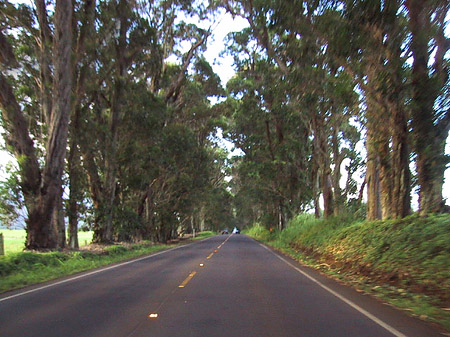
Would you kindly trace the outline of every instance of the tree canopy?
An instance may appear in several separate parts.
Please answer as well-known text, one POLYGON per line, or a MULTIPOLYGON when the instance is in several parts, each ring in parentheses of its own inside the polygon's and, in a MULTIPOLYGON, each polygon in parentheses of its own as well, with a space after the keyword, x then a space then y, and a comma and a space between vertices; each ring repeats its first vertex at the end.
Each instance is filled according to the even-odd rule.
POLYGON ((9 168, 10 176, 0 184, 2 221, 9 221, 26 211, 27 249, 51 249, 78 246, 77 229, 82 225, 93 229, 95 242, 149 240, 165 242, 187 232, 259 223, 282 230, 297 213, 313 211, 318 218, 350 213, 369 219, 403 218, 412 212, 411 195, 417 187, 419 213, 448 212, 442 192, 449 156, 444 152, 449 130, 449 2, 444 0, 302 1, 233 0, 217 1, 35 0, 33 4, 19 4, 7 1, 0 3, 0 108, 5 150, 14 155, 17 165, 9 168), (220 13, 247 20, 247 28, 227 34, 223 53, 234 60, 235 73, 225 87, 204 55, 220 13), (219 144, 218 132, 242 153, 234 158, 219 144))

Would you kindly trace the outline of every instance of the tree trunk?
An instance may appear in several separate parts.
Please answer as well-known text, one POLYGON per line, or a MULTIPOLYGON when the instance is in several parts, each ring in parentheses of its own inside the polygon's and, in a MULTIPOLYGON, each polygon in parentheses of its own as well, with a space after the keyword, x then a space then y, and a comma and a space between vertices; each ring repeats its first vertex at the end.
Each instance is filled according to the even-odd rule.
POLYGON ((340 186, 341 174, 341 168, 343 159, 343 155, 340 153, 339 146, 339 139, 338 135, 339 131, 339 125, 334 125, 332 132, 332 150, 333 156, 334 168, 332 176, 332 185, 334 193, 334 200, 335 204, 334 213, 335 216, 339 215, 342 212, 346 198, 342 195, 342 191, 340 186))
MULTIPOLYGON (((62 245, 61 239, 63 235, 62 190, 62 178, 67 141, 67 136, 72 82, 70 65, 72 29, 71 25, 72 9, 72 1, 57 1, 55 13, 54 64, 55 71, 52 110, 49 126, 49 134, 46 149, 45 166, 41 176, 33 143, 29 135, 26 122, 10 86, 0 73, 0 104, 5 127, 8 133, 7 142, 14 150, 20 166, 22 182, 21 186, 28 211, 26 249, 53 249, 62 245)), ((6 60, 7 65, 14 63, 10 60, 6 60)), ((2 45, 6 42, 1 38, 2 45)))
POLYGON ((392 143, 392 175, 393 179, 392 208, 392 216, 395 218, 403 218, 410 214, 411 210, 410 201, 411 181, 410 177, 409 160, 408 131, 406 117, 404 111, 400 110, 392 111, 393 122, 392 123, 393 132, 392 143))
POLYGON ((205 210, 206 212, 205 206, 201 206, 199 212, 199 228, 200 232, 202 232, 206 230, 205 221, 205 210))
POLYGON ((392 214, 392 179, 391 160, 391 156, 389 144, 389 132, 384 128, 378 128, 375 139, 376 149, 379 159, 379 171, 380 191, 381 211, 383 220, 391 218, 392 214))
POLYGON ((81 195, 80 171, 81 169, 80 157, 75 140, 76 137, 73 131, 72 136, 74 138, 71 144, 68 162, 69 168, 68 167, 69 183, 69 193, 68 208, 69 236, 68 243, 71 248, 75 249, 79 248, 78 235, 78 205, 82 198, 81 195))
POLYGON ((67 247, 66 246, 66 233, 65 214, 65 210, 63 204, 63 187, 61 183, 60 193, 57 202, 57 206, 54 211, 55 212, 53 216, 57 222, 58 242, 58 247, 59 249, 67 247))
POLYGON ((31 209, 33 205, 36 196, 39 192, 41 177, 40 169, 35 150, 34 144, 28 132, 27 123, 18 103, 17 102, 12 89, 6 78, 0 72, 0 106, 2 114, 3 126, 7 132, 5 136, 7 145, 13 150, 15 156, 18 160, 21 178, 21 188, 24 196, 27 209, 31 209))
POLYGON ((34 206, 29 212, 27 238, 26 249, 54 249, 61 245, 61 238, 64 219, 62 215, 62 177, 66 152, 69 118, 71 107, 72 76, 71 72, 72 20, 72 1, 56 1, 55 13, 54 66, 55 66, 53 108, 50 121, 48 142, 46 148, 46 159, 42 177, 41 191, 34 206))
POLYGON ((52 104, 52 74, 50 69, 51 63, 52 35, 48 21, 47 10, 45 0, 35 0, 35 4, 37 16, 40 28, 40 35, 38 41, 40 72, 40 80, 39 84, 40 98, 40 107, 44 122, 48 124, 51 118, 52 104))
POLYGON ((332 187, 331 180, 331 170, 328 170, 322 173, 322 189, 323 193, 324 209, 324 217, 326 218, 330 217, 334 215, 334 200, 332 187))
MULTIPOLYGON (((81 101, 85 92, 85 81, 89 70, 89 64, 81 61, 86 53, 86 40, 89 35, 92 36, 94 32, 94 25, 96 0, 86 0, 83 7, 83 11, 80 11, 82 25, 74 38, 75 50, 75 56, 72 64, 74 79, 74 97, 72 117, 70 125, 70 140, 68 164, 69 186, 68 214, 69 226, 69 236, 68 243, 70 247, 75 249, 79 248, 78 235, 79 204, 82 203, 81 178, 81 162, 79 146, 78 144, 83 141, 81 135, 81 125, 80 121, 83 110, 81 101)), ((77 18, 73 17, 73 30, 76 31, 77 25, 77 18)))
MULTIPOLYGON (((380 186, 378 189, 381 213, 381 219, 389 219, 392 215, 392 182, 391 153, 389 144, 391 137, 390 130, 383 123, 386 119, 389 120, 388 107, 380 86, 378 74, 382 66, 377 56, 369 59, 371 63, 367 70, 368 76, 368 83, 366 91, 366 100, 367 106, 366 115, 367 121, 366 125, 367 129, 367 138, 368 156, 373 157, 367 160, 370 161, 375 160, 376 165, 370 168, 377 170, 377 178, 373 181, 368 182, 368 188, 374 187, 371 183, 376 183, 380 186)), ((372 179, 372 175, 368 178, 372 179)))
POLYGON ((314 208, 314 213, 316 218, 320 218, 321 216, 321 209, 319 200, 320 198, 320 185, 319 168, 317 152, 319 152, 315 149, 318 143, 315 140, 313 143, 312 167, 311 177, 312 185, 312 189, 314 208))
POLYGON ((397 14, 402 1, 397 0, 391 2, 386 6, 385 10, 387 14, 387 23, 385 28, 388 33, 388 39, 384 42, 388 51, 387 57, 389 61, 387 65, 390 74, 390 92, 387 93, 391 124, 390 130, 392 138, 392 158, 391 162, 392 168, 392 218, 403 218, 410 214, 411 210, 411 182, 409 165, 410 163, 410 156, 408 130, 408 118, 405 108, 403 91, 405 90, 403 80, 402 45, 403 41, 402 36, 402 27, 397 14))
POLYGON ((316 113, 313 118, 314 140, 315 143, 313 156, 317 156, 319 167, 319 174, 324 204, 324 211, 323 215, 326 218, 334 215, 334 196, 332 187, 330 162, 328 146, 323 117, 316 113))
POLYGON ((378 156, 375 147, 373 143, 373 131, 368 126, 367 133, 366 145, 367 151, 366 180, 367 186, 367 220, 371 221, 372 220, 381 219, 380 191, 379 181, 378 164, 378 156))
POLYGON ((447 162, 444 151, 447 134, 440 132, 441 123, 446 121, 448 115, 435 125, 434 103, 448 76, 448 71, 442 65, 443 56, 449 45, 438 43, 437 47, 433 78, 430 78, 428 42, 436 36, 431 35, 432 28, 430 22, 431 18, 430 1, 416 0, 408 0, 407 4, 410 19, 409 24, 411 32, 411 49, 414 60, 412 68, 412 86, 413 90, 412 113, 412 120, 414 143, 417 159, 416 163, 419 187, 419 207, 422 214, 441 211, 444 205, 442 195, 443 177, 447 162))
POLYGON ((115 47, 116 55, 116 67, 111 109, 109 121, 109 136, 107 140, 107 144, 105 154, 105 174, 103 206, 103 227, 101 237, 95 241, 108 242, 113 242, 113 225, 114 207, 116 192, 117 159, 116 157, 118 137, 118 129, 120 121, 122 96, 123 94, 123 79, 126 73, 126 66, 127 62, 125 58, 125 54, 127 46, 126 37, 129 25, 126 13, 127 4, 125 0, 120 0, 118 7, 118 21, 120 23, 118 40, 115 47))

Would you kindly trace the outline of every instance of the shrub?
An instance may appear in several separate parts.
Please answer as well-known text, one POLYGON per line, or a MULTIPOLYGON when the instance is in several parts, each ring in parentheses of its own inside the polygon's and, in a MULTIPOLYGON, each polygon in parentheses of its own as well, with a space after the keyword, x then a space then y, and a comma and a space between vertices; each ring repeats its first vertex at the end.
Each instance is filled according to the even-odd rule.
POLYGON ((256 224, 247 231, 247 234, 259 240, 266 241, 272 236, 270 230, 269 230, 263 226, 259 225, 261 224, 256 224))

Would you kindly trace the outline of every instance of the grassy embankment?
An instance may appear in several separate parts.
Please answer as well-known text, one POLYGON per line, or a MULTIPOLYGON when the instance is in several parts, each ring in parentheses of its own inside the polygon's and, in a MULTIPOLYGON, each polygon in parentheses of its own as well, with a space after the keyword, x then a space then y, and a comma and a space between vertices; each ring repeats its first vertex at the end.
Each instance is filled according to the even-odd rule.
MULTIPOLYGON (((4 256, 0 256, 0 292, 3 292, 46 281, 111 264, 150 254, 182 244, 184 242, 173 244, 162 244, 156 245, 149 242, 143 242, 136 244, 120 244, 108 246, 104 246, 102 250, 86 250, 42 253, 30 252, 22 252, 10 253, 4 256)), ((202 232, 197 235, 195 240, 203 239, 216 234, 212 232, 202 232)))
POLYGON ((325 220, 317 219, 309 215, 300 215, 291 221, 287 229, 282 232, 272 232, 260 226, 255 226, 245 233, 304 263, 322 271, 362 291, 373 294, 389 303, 423 319, 437 323, 450 331, 450 215, 440 215, 421 217, 415 215, 399 220, 364 222, 355 222, 349 219, 339 218, 325 220))

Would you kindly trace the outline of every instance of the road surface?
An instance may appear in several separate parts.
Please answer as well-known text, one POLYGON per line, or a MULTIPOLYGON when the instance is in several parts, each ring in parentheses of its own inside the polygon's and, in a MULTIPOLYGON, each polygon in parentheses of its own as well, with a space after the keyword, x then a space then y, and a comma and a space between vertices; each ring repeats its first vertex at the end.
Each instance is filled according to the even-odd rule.
POLYGON ((77 336, 148 336, 237 337, 290 336, 313 337, 327 336, 338 337, 368 336, 373 337, 395 336, 422 337, 442 336, 434 328, 393 309, 368 296, 363 295, 277 254, 255 241, 243 235, 224 235, 211 238, 133 261, 40 286, 0 295, 0 336, 60 337, 77 336))

